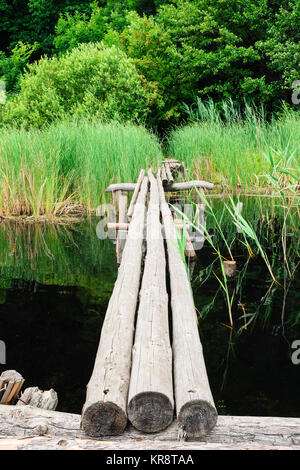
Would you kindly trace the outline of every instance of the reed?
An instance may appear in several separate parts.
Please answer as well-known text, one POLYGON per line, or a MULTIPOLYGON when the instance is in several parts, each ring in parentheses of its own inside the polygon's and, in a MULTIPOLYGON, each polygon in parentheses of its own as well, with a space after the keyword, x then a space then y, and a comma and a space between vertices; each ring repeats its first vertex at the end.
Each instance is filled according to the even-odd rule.
POLYGON ((43 130, 0 129, 0 216, 10 216, 29 215, 37 218, 44 216, 51 218, 77 211, 91 211, 105 200, 105 189, 110 183, 120 181, 135 181, 141 168, 158 165, 161 160, 161 150, 157 138, 143 127, 128 124, 106 123, 87 121, 56 123, 43 130))
MULTIPOLYGON (((172 131, 168 139, 168 154, 174 158, 185 162, 192 178, 206 179, 215 183, 217 191, 240 192, 250 191, 260 193, 265 193, 273 190, 272 184, 268 180, 265 175, 271 171, 276 165, 298 174, 300 169, 300 123, 299 114, 285 110, 278 119, 272 118, 269 122, 265 118, 264 111, 246 105, 244 112, 235 109, 231 102, 225 102, 220 110, 211 100, 206 104, 198 100, 196 110, 189 109, 189 121, 188 125, 172 131)), ((288 175, 282 173, 280 183, 284 186, 288 180, 288 175)))

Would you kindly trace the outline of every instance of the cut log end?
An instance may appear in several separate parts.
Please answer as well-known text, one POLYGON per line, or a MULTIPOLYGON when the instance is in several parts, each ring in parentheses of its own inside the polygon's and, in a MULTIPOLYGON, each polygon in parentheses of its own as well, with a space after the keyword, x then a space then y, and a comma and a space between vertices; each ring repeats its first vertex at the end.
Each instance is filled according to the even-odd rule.
POLYGON ((162 393, 156 392, 143 392, 133 397, 129 403, 128 408, 128 417, 135 428, 143 432, 152 433, 161 431, 167 428, 172 423, 174 416, 173 406, 168 397, 162 393))
POLYGON ((178 418, 179 425, 182 430, 187 437, 199 437, 204 436, 213 429, 217 422, 218 417, 216 409, 209 402, 201 400, 196 400, 186 403, 181 409, 178 418))
POLYGON ((84 411, 81 422, 81 426, 87 435, 93 437, 97 437, 115 435, 119 435, 123 433, 127 424, 127 417, 124 411, 114 403, 110 402, 96 402, 91 405, 84 411))
POLYGON ((236 261, 226 260, 224 261, 223 262, 224 271, 225 273, 227 278, 229 279, 234 278, 234 277, 236 273, 236 261))

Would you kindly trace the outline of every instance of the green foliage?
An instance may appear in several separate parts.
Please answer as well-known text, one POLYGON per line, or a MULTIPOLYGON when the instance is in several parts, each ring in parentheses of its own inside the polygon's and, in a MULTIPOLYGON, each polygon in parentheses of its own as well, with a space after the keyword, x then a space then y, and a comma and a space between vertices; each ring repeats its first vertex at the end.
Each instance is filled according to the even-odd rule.
POLYGON ((6 85, 6 89, 9 93, 11 91, 15 91, 18 87, 18 81, 27 64, 30 57, 34 51, 38 48, 38 44, 30 45, 19 42, 13 49, 11 54, 8 58, 4 52, 0 51, 0 78, 5 81, 6 85))
POLYGON ((99 44, 86 44, 72 50, 61 58, 43 58, 38 62, 30 65, 20 82, 20 93, 6 104, 3 111, 3 122, 10 125, 41 126, 67 115, 77 116, 91 116, 95 118, 131 121, 144 119, 147 115, 151 97, 149 92, 142 82, 136 70, 132 59, 127 58, 125 54, 115 47, 106 48, 99 44))
POLYGON ((278 88, 280 92, 284 91, 289 102, 290 100, 291 89, 293 81, 299 80, 300 74, 300 4, 298 0, 290 0, 280 7, 279 11, 275 13, 274 21, 269 25, 266 39, 258 43, 258 46, 268 59, 267 66, 269 70, 269 75, 276 73, 278 78, 278 88))

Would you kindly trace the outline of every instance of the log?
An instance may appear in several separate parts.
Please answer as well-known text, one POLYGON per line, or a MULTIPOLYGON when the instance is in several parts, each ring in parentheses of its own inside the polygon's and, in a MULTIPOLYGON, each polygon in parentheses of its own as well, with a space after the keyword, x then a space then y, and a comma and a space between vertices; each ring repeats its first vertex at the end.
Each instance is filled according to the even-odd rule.
MULTIPOLYGON (((204 181, 199 180, 195 180, 195 181, 176 183, 164 187, 165 192, 171 192, 184 191, 191 190, 197 188, 202 188, 210 190, 214 189, 214 184, 204 181)), ((135 191, 136 183, 120 183, 118 184, 112 184, 104 191, 109 192, 113 192, 118 190, 127 191, 135 191)), ((167 177, 166 179, 166 185, 167 183, 167 177)))
MULTIPOLYGON (((117 193, 118 209, 118 213, 119 223, 126 223, 127 221, 127 193, 124 191, 118 191, 117 193)), ((119 230, 117 234, 116 245, 117 260, 117 264, 120 265, 124 248, 125 247, 127 232, 126 230, 119 230)))
POLYGON ((106 188, 105 192, 125 191, 134 191, 136 186, 136 183, 114 183, 116 184, 112 184, 106 188))
MULTIPOLYGON (((233 215, 237 216, 242 214, 243 207, 243 203, 242 202, 238 202, 240 203, 237 203, 235 210, 235 214, 233 215)), ((242 233, 242 231, 241 227, 237 224, 236 225, 237 229, 237 233, 242 233)))
POLYGON ((161 173, 162 183, 164 186, 168 184, 168 179, 165 166, 163 165, 162 164, 161 173))
POLYGON ((196 313, 192 293, 185 266, 179 252, 176 230, 169 207, 166 202, 159 172, 157 177, 159 189, 162 219, 165 228, 170 279, 171 300, 173 327, 173 354, 175 398, 178 422, 183 434, 192 437, 196 437, 204 435, 216 425, 217 419, 217 414, 209 384, 198 330, 196 313))
POLYGON ((7 405, 12 405, 16 403, 18 395, 22 387, 25 380, 23 378, 21 374, 14 370, 7 370, 2 373, 0 377, 0 403, 7 405))
POLYGON ((25 389, 18 401, 16 405, 17 407, 29 405, 39 408, 50 410, 55 410, 57 406, 58 402, 58 397, 56 392, 52 389, 45 391, 41 390, 37 387, 30 387, 25 389))
POLYGON ((233 279, 236 273, 236 261, 232 260, 224 260, 223 263, 224 271, 227 279, 233 279))
POLYGON ((178 441, 178 422, 174 421, 167 429, 158 433, 148 434, 142 432, 129 425, 124 434, 113 438, 104 436, 101 440, 87 439, 85 434, 80 428, 80 415, 40 409, 29 406, 20 407, 0 405, 0 448, 7 446, 30 446, 30 439, 35 438, 37 448, 45 448, 47 442, 53 442, 57 449, 62 448, 62 441, 65 441, 65 447, 73 442, 85 448, 96 446, 100 449, 133 449, 136 444, 146 449, 169 449, 178 448, 209 449, 213 446, 218 449, 233 448, 247 449, 252 448, 268 448, 277 449, 283 447, 291 449, 300 449, 300 418, 266 417, 240 416, 219 416, 217 424, 213 430, 203 438, 188 439, 188 442, 178 441), (12 443, 8 438, 18 441, 12 443), (44 440, 39 437, 44 436, 44 440))
MULTIPOLYGON (((107 229, 110 230, 129 230, 130 223, 109 222, 108 221, 107 225, 107 229)), ((182 220, 178 219, 179 220, 174 220, 175 223, 177 228, 183 228, 184 224, 182 220)), ((187 229, 190 228, 190 227, 191 226, 186 224, 185 226, 187 229)), ((144 226, 147 227, 147 225, 144 226)))
POLYGON ((193 181, 179 183, 175 183, 171 185, 167 185, 164 189, 165 192, 173 192, 191 190, 197 188, 201 188, 209 190, 213 190, 214 186, 213 184, 208 182, 199 180, 200 181, 197 180, 193 181))
POLYGON ((138 429, 145 432, 157 432, 166 428, 173 421, 174 411, 172 370, 172 354, 169 336, 168 311, 168 297, 166 285, 166 270, 165 253, 160 221, 159 196, 157 182, 150 169, 148 174, 151 185, 147 219, 147 251, 140 295, 140 300, 137 318, 135 341, 133 349, 131 378, 128 402, 128 417, 132 424, 138 429))
POLYGON ((165 164, 164 167, 166 171, 166 175, 168 180, 168 184, 171 185, 174 183, 174 179, 172 175, 171 169, 169 164, 165 164))
POLYGON ((92 375, 87 387, 86 401, 83 407, 82 416, 82 427, 87 434, 96 437, 104 435, 116 435, 123 432, 127 423, 127 415, 126 411, 128 394, 135 315, 139 289, 141 269, 143 234, 145 219, 145 205, 148 188, 148 179, 146 176, 143 181, 139 195, 136 202, 118 275, 108 307, 102 329, 100 341, 92 375))
POLYGON ((197 259, 197 255, 194 249, 193 244, 191 240, 190 236, 187 229, 186 230, 186 243, 185 252, 185 256, 191 260, 195 260, 197 259))
POLYGON ((145 174, 145 170, 143 168, 140 172, 136 185, 134 191, 129 208, 127 214, 128 218, 131 218, 133 213, 134 206, 136 202, 137 197, 145 174))

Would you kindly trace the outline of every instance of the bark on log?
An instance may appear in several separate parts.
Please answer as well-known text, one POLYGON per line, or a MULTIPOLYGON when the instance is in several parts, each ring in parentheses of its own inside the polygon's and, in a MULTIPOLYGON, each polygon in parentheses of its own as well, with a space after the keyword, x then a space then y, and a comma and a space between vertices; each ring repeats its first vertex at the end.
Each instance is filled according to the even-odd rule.
POLYGON ((161 212, 166 235, 169 265, 173 330, 174 385, 176 406, 178 421, 184 434, 194 437, 203 435, 212 429, 217 421, 217 414, 209 384, 197 325, 195 308, 192 293, 185 266, 179 252, 176 231, 169 207, 166 202, 164 192, 159 173, 157 178, 160 194, 161 212))
POLYGON ((134 211, 128 234, 118 275, 108 307, 102 329, 100 342, 92 375, 87 388, 87 395, 82 414, 82 426, 86 433, 95 437, 103 435, 115 435, 123 432, 127 423, 127 416, 126 412, 130 374, 132 345, 133 341, 134 323, 139 289, 141 269, 143 234, 145 219, 145 203, 148 190, 148 178, 144 178, 134 211))
POLYGON ((159 196, 157 182, 150 170, 148 173, 151 186, 147 218, 147 251, 140 295, 140 300, 137 318, 135 341, 133 349, 131 377, 128 402, 128 418, 137 429, 147 432, 158 432, 169 426, 173 419, 174 411, 172 369, 172 353, 170 343, 168 317, 168 296, 166 286, 166 270, 165 253, 160 221, 159 196))
POLYGON ((140 188, 141 185, 145 174, 145 170, 143 168, 140 172, 136 185, 134 191, 129 208, 127 214, 128 218, 131 218, 133 213, 134 208, 140 188))
POLYGON ((213 447, 221 449, 230 448, 268 448, 277 449, 282 447, 292 449, 300 449, 300 418, 236 416, 219 416, 217 424, 213 430, 203 438, 193 439, 194 442, 178 442, 178 424, 175 420, 167 429, 159 433, 149 434, 138 431, 130 424, 122 436, 115 436, 112 440, 109 436, 100 440, 89 440, 80 428, 80 415, 40 409, 29 406, 20 407, 0 405, 0 449, 10 446, 30 445, 29 439, 35 438, 37 441, 36 446, 42 449, 45 448, 47 442, 51 442, 58 448, 62 448, 62 440, 70 443, 74 442, 78 445, 88 447, 97 445, 101 449, 132 449, 138 444, 147 449, 162 449, 183 448, 208 449, 213 447), (38 441, 39 436, 45 436, 43 440, 38 441), (13 442, 6 438, 14 438, 13 442))

